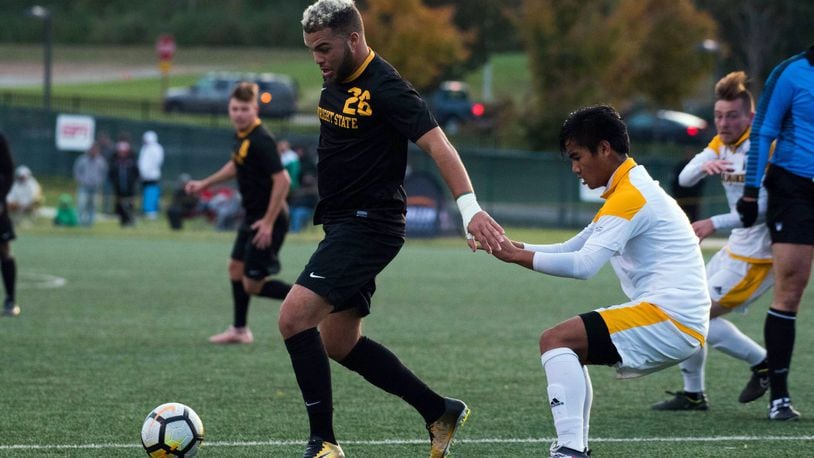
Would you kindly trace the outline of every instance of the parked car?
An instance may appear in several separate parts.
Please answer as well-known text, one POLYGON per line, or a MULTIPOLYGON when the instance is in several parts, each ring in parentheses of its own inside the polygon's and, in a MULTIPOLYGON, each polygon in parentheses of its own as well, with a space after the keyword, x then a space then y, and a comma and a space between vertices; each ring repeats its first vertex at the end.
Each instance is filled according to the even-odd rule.
POLYGON ((456 134, 463 124, 480 118, 484 115, 485 109, 484 104, 471 102, 468 85, 459 81, 444 81, 439 85, 438 89, 431 93, 426 99, 430 109, 440 126, 449 134, 456 134))
POLYGON ((287 118, 296 113, 298 92, 296 82, 289 76, 269 73, 235 73, 211 72, 206 74, 192 86, 185 88, 169 88, 163 102, 164 111, 169 112, 223 114, 227 113, 228 101, 232 90, 239 82, 248 81, 257 83, 259 87, 258 101, 260 115, 264 117, 279 118, 287 118))
POLYGON ((632 112, 624 117, 628 128, 631 141, 639 143, 646 142, 666 142, 680 144, 699 144, 708 141, 711 137, 712 130, 706 120, 692 114, 678 111, 659 109, 661 110, 640 110, 632 112))

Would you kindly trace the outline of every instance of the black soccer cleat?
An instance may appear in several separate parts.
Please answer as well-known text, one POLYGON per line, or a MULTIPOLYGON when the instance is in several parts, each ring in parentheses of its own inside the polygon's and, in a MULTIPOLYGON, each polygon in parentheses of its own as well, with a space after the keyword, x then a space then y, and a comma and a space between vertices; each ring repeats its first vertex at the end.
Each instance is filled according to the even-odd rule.
POLYGON ((801 415, 791 404, 790 398, 785 398, 775 399, 770 402, 769 409, 769 420, 776 421, 798 421, 801 415))
POLYGON ((470 414, 470 410, 465 403, 459 400, 450 398, 445 398, 445 411, 438 419, 431 423, 426 425, 430 438, 431 443, 430 458, 442 458, 448 456, 450 447, 455 433, 465 422, 470 414))
POLYGON ((672 392, 666 391, 667 394, 675 396, 673 398, 654 404, 650 408, 654 410, 669 411, 700 410, 704 411, 708 410, 708 404, 707 399, 704 393, 690 393, 683 391, 672 392))
POLYGON ((763 396, 770 386, 768 367, 762 366, 764 367, 753 368, 751 377, 739 396, 738 401, 741 403, 749 403, 763 396))
POLYGON ((19 316, 20 312, 20 308, 14 301, 10 299, 5 299, 3 309, 2 316, 11 317, 15 317, 19 316))
POLYGON ((303 458, 346 458, 344 453, 339 445, 326 441, 319 437, 314 436, 309 439, 303 458))
POLYGON ((582 451, 583 452, 560 445, 559 446, 556 442, 551 445, 550 450, 549 458, 586 458, 590 457, 590 450, 582 451))

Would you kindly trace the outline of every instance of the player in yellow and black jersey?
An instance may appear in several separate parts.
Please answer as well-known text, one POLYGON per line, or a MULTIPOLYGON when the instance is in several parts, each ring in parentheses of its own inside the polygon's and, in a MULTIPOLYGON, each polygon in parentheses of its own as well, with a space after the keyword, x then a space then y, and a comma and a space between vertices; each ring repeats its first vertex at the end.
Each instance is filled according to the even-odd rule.
POLYGON ((281 307, 279 327, 286 344, 309 417, 310 436, 304 457, 344 457, 334 435, 329 357, 365 378, 369 383, 408 402, 423 417, 430 435, 431 457, 445 457, 454 434, 470 412, 463 402, 436 394, 384 346, 362 335, 362 320, 370 311, 376 276, 391 262, 404 243, 406 201, 403 183, 406 168, 408 140, 415 143, 432 157, 460 208, 472 251, 478 241, 486 250, 499 249, 504 230, 479 207, 464 165, 415 89, 367 45, 361 16, 352 0, 319 0, 305 10, 302 22, 305 43, 322 73, 324 84, 317 111, 320 122, 318 182, 320 200, 315 213, 315 223, 323 225, 325 235, 281 307))
POLYGON ((302 22, 304 40, 325 80, 317 111, 320 122, 318 177, 319 198, 313 222, 323 225, 325 235, 281 307, 279 324, 308 413, 310 435, 304 457, 344 457, 334 434, 330 357, 377 387, 405 400, 423 417, 430 435, 430 457, 446 457, 452 438, 469 413, 469 408, 459 400, 444 397, 433 391, 384 346, 362 335, 362 318, 369 314, 377 277, 404 245, 406 201, 403 183, 407 164, 407 141, 412 141, 433 158, 461 211, 470 249, 474 250, 478 241, 486 250, 499 249, 504 230, 478 206, 466 169, 418 93, 394 68, 366 45, 362 18, 352 0, 319 0, 305 10, 302 22))
POLYGON ((367 211, 367 219, 385 221, 403 229, 406 197, 402 186, 407 157, 407 140, 415 142, 428 132, 438 126, 423 100, 412 86, 400 76, 396 70, 380 56, 371 50, 357 69, 339 81, 326 81, 317 110, 322 125, 320 131, 318 177, 320 200, 315 213, 315 222, 319 224, 353 216, 358 211, 367 211))
POLYGON ((245 214, 238 232, 229 261, 229 275, 232 286, 234 309, 234 323, 225 331, 209 338, 210 342, 218 344, 235 343, 251 343, 254 337, 247 325, 247 317, 250 295, 256 295, 276 299, 284 299, 290 289, 290 285, 278 280, 266 278, 280 271, 278 255, 288 229, 288 211, 285 201, 291 180, 281 163, 273 136, 266 130, 258 116, 257 85, 252 83, 241 83, 233 90, 229 103, 229 117, 236 130, 234 145, 231 158, 221 169, 202 180, 191 180, 186 185, 187 193, 197 193, 216 183, 236 178, 245 214))

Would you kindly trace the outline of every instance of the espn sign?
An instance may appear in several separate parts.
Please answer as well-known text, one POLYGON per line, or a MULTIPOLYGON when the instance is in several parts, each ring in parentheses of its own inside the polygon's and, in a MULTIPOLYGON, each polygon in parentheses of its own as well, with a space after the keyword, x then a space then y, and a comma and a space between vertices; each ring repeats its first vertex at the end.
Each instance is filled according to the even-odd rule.
POLYGON ((61 114, 57 116, 56 125, 56 146, 58 150, 69 151, 85 151, 89 149, 94 141, 95 131, 95 119, 89 116, 61 114))

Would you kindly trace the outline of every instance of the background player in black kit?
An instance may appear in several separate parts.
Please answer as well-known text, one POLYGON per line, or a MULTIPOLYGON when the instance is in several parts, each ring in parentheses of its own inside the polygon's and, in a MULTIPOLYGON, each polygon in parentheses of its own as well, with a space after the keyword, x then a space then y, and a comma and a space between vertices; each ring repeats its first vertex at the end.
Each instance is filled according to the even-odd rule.
POLYGON ((250 295, 256 295, 276 299, 284 299, 292 286, 283 282, 265 278, 279 271, 280 265, 277 257, 288 228, 288 213, 285 202, 290 183, 288 174, 281 164, 274 139, 262 124, 258 116, 257 84, 243 82, 236 86, 231 95, 228 108, 230 119, 236 130, 235 141, 231 158, 221 169, 202 180, 190 180, 185 187, 187 193, 198 193, 213 184, 237 177, 238 187, 242 197, 242 205, 245 211, 244 220, 239 228, 230 258, 228 269, 232 287, 234 306, 234 322, 225 332, 210 337, 210 342, 218 344, 233 343, 251 343, 254 337, 246 324, 250 295))
POLYGON ((403 186, 409 139, 433 158, 461 211, 472 251, 478 242, 487 250, 498 249, 504 230, 478 206, 464 165, 416 91, 390 65, 366 46, 361 15, 351 0, 320 0, 305 10, 302 22, 305 41, 325 79, 318 109, 321 124, 319 145, 318 180, 320 198, 313 221, 323 225, 325 236, 281 306, 279 324, 308 413, 311 433, 304 457, 344 457, 334 435, 332 420, 333 407, 329 357, 364 377, 370 383, 405 400, 423 416, 430 434, 431 446, 430 457, 446 457, 453 435, 470 412, 463 402, 436 394, 384 346, 362 335, 361 319, 369 313, 376 277, 399 252, 405 237, 405 194, 403 186))
POLYGON ((10 190, 14 180, 14 165, 9 145, 4 135, 0 131, 0 271, 6 295, 3 305, 2 316, 15 317, 20 314, 20 309, 15 301, 16 279, 16 260, 11 254, 10 242, 16 238, 12 222, 9 216, 6 201, 6 197, 10 190))

